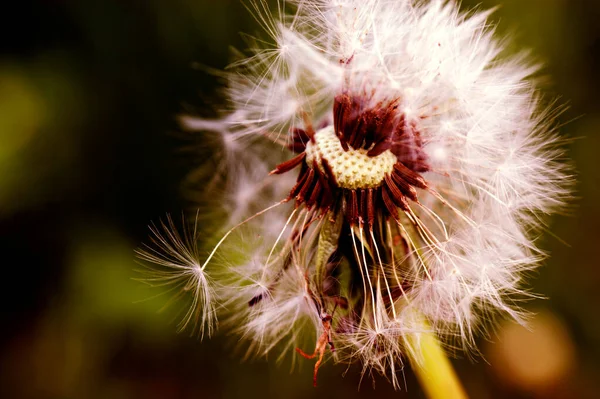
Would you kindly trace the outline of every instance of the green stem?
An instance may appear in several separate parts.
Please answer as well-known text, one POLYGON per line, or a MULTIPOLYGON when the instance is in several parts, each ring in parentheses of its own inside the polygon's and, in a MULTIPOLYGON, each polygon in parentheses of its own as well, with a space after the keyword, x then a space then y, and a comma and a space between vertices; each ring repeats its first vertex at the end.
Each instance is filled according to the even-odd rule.
POLYGON ((421 324, 425 327, 422 332, 418 332, 411 335, 408 339, 409 351, 408 355, 413 369, 428 398, 433 399, 451 399, 468 398, 454 370, 439 341, 429 326, 427 322, 423 320, 421 324))

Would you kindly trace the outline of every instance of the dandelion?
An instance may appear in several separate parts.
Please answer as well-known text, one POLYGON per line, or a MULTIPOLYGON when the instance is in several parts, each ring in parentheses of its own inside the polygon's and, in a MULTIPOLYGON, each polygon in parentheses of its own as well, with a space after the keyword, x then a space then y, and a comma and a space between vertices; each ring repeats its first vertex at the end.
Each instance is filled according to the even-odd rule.
MULTIPOLYGON (((532 76, 537 70, 524 55, 504 56, 504 43, 494 39, 488 11, 461 13, 453 1, 369 0, 299 0, 278 4, 278 13, 272 16, 262 0, 248 4, 274 44, 258 39, 250 40, 251 55, 239 59, 226 74, 228 106, 217 120, 186 118, 186 125, 223 136, 226 197, 232 200, 230 224, 240 223, 227 231, 199 268, 203 273, 215 269, 229 273, 214 299, 222 305, 227 326, 249 340, 250 351, 264 354, 274 351, 315 359, 314 380, 316 386, 318 370, 324 360, 362 363, 365 372, 374 370, 388 377, 397 388, 404 358, 418 365, 429 362, 422 343, 440 340, 450 349, 474 350, 474 335, 484 330, 497 312, 522 320, 518 301, 528 295, 522 277, 545 257, 534 242, 544 226, 544 216, 560 209, 568 196, 569 169, 564 165, 557 135, 553 129, 556 110, 542 107, 532 76), (234 262, 220 246, 241 226, 261 233, 261 241, 250 249, 243 262, 234 262), (269 177, 240 169, 261 170, 271 167, 269 177), (249 204, 262 204, 263 211, 254 211, 249 204), (213 257, 220 250, 223 254, 219 263, 213 257)), ((193 304, 214 313, 205 291, 200 289, 200 300, 193 304)), ((174 276, 184 276, 189 269, 174 267, 174 276)), ((169 252, 186 249, 166 247, 169 252)))

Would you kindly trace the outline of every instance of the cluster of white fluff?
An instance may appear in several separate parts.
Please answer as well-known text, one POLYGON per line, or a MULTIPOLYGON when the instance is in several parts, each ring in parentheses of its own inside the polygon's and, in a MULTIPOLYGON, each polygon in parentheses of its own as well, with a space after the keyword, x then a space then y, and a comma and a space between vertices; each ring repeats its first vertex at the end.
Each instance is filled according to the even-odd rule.
MULTIPOLYGON (((288 175, 268 177, 266 173, 289 154, 272 143, 285 145, 294 126, 302 128, 307 117, 316 126, 331 122, 333 98, 344 90, 371 94, 373 103, 400 98, 403 113, 416 122, 431 169, 423 175, 431 190, 420 190, 415 218, 399 231, 414 245, 412 272, 402 278, 411 280, 413 286, 391 315, 384 309, 374 309, 374 318, 368 323, 349 328, 347 333, 338 335, 338 352, 362 359, 364 366, 392 372, 405 348, 405 335, 415 332, 414 314, 422 315, 437 335, 471 348, 474 334, 498 309, 518 319, 520 311, 515 301, 523 295, 522 272, 533 269, 544 256, 534 243, 545 216, 561 207, 568 196, 568 170, 562 162, 557 134, 552 133, 556 111, 542 108, 530 76, 537 70, 521 55, 506 56, 505 43, 497 41, 488 19, 490 11, 463 13, 453 1, 369 0, 298 0, 278 3, 278 12, 273 17, 264 2, 257 0, 248 4, 270 37, 250 40, 251 54, 235 62, 227 74, 229 105, 219 120, 186 118, 185 125, 222 138, 226 201, 231 216, 229 227, 286 197, 293 184, 288 175)), ((297 345, 303 337, 298 322, 308 321, 307 333, 313 340, 321 334, 321 323, 306 299, 312 283, 304 280, 314 254, 300 253, 293 263, 302 267, 287 269, 284 284, 253 308, 246 304, 277 277, 267 269, 285 253, 286 234, 307 215, 288 206, 278 206, 248 222, 245 227, 254 232, 241 235, 260 235, 260 240, 238 265, 224 253, 218 258, 228 264, 229 276, 217 291, 223 310, 230 309, 228 319, 241 334, 249 338, 258 352, 264 354, 284 339, 286 349, 297 345)), ((208 273, 219 268, 204 257, 193 262, 186 257, 172 271, 184 279, 188 269, 208 273)), ((212 319, 216 307, 208 303, 212 289, 198 286, 200 320, 212 319)), ((313 245, 318 223, 306 232, 305 247, 313 245)), ((206 285, 211 281, 191 272, 189 284, 206 285)), ((395 265, 382 265, 391 276, 395 265)))

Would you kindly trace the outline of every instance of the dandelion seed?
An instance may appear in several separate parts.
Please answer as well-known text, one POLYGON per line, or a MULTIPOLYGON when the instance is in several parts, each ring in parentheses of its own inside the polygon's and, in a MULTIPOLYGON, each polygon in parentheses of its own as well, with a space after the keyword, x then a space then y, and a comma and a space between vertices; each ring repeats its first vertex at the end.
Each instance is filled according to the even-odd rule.
MULTIPOLYGON (((557 111, 542 109, 531 76, 536 70, 521 55, 502 59, 503 46, 494 39, 487 12, 460 13, 454 1, 296 0, 293 14, 270 16, 263 1, 250 1, 250 7, 276 45, 267 49, 262 41, 253 42, 254 54, 235 63, 229 76, 229 107, 220 121, 187 120, 189 124, 224 132, 239 145, 227 145, 243 156, 245 138, 254 137, 285 145, 292 155, 282 163, 263 156, 259 167, 270 164, 272 184, 282 186, 281 177, 297 175, 286 197, 272 198, 276 192, 243 185, 243 195, 264 204, 265 209, 236 226, 256 224, 272 244, 255 248, 255 260, 242 266, 229 265, 228 270, 236 276, 219 293, 232 311, 227 324, 251 342, 251 348, 261 354, 276 350, 285 355, 292 348, 303 357, 315 360, 314 385, 319 368, 335 347, 337 361, 360 361, 365 368, 388 376, 396 388, 403 355, 415 354, 414 336, 427 331, 446 341, 457 341, 466 351, 474 349, 474 334, 485 327, 489 313, 499 311, 518 319, 521 312, 514 299, 525 293, 521 274, 535 267, 544 256, 534 243, 535 230, 543 226, 541 215, 558 210, 569 196, 569 169, 563 162, 558 139, 552 128, 557 111), (261 218, 265 214, 284 223, 266 228, 261 218), (313 352, 304 352, 304 337, 312 339, 313 352)), ((234 229, 228 231, 199 269, 203 269, 234 229)), ((186 248, 165 246, 170 253, 186 248)), ((185 267, 172 269, 181 277, 185 267)), ((198 303, 207 306, 206 293, 198 303)), ((227 156, 227 166, 237 157, 227 156)), ((280 13, 286 4, 278 2, 280 13)))
POLYGON ((143 248, 136 251, 138 256, 141 260, 161 267, 148 267, 141 281, 153 286, 165 286, 177 293, 173 299, 174 301, 182 297, 192 298, 177 328, 181 331, 189 327, 201 337, 205 335, 211 336, 216 325, 215 291, 211 280, 204 270, 201 263, 197 244, 198 238, 197 224, 194 224, 192 230, 185 229, 183 236, 178 233, 172 218, 168 216, 167 221, 151 227, 151 243, 143 248))

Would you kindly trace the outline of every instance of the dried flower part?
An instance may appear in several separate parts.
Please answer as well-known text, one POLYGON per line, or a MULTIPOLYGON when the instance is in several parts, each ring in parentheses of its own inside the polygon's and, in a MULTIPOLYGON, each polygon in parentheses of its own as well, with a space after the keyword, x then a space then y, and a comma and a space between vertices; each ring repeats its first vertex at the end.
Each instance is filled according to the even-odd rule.
POLYGON ((296 129, 293 147, 296 152, 304 145, 304 150, 300 154, 276 167, 270 174, 280 174, 301 166, 296 185, 291 191, 287 199, 295 199, 298 205, 304 204, 309 208, 315 206, 325 213, 332 208, 343 209, 350 226, 357 226, 360 220, 370 226, 377 222, 376 218, 385 217, 390 215, 398 221, 398 210, 409 211, 408 200, 417 202, 417 188, 426 189, 427 184, 420 174, 405 165, 402 161, 414 168, 418 166, 418 170, 425 171, 429 168, 424 161, 425 156, 412 157, 421 152, 420 141, 406 139, 404 131, 400 127, 403 123, 395 124, 390 113, 377 116, 373 110, 365 110, 362 115, 355 110, 349 115, 344 116, 336 100, 333 113, 342 120, 337 126, 329 126, 309 135, 304 130, 296 129), (307 137, 306 143, 302 143, 301 137, 307 137), (351 141, 346 141, 343 137, 351 137, 351 141))
POLYGON ((366 149, 368 156, 375 157, 389 150, 397 156, 398 160, 411 169, 418 172, 426 172, 429 168, 426 162, 427 157, 422 148, 421 138, 414 121, 408 123, 406 115, 401 113, 399 109, 400 103, 400 98, 384 101, 380 101, 374 104, 363 96, 353 96, 345 93, 335 97, 333 110, 334 116, 334 129, 345 152, 349 147, 366 149))
MULTIPOLYGON (((522 273, 533 269, 545 256, 535 245, 536 232, 545 227, 542 216, 561 208, 568 197, 570 177, 553 123, 558 111, 542 108, 530 76, 537 70, 526 62, 526 56, 501 58, 504 48, 494 38, 487 12, 461 13, 453 1, 293 0, 297 7, 294 15, 267 16, 264 1, 249 2, 275 43, 275 48, 265 48, 262 40, 251 43, 254 53, 231 65, 227 95, 230 103, 219 120, 187 119, 188 125, 216 135, 223 144, 223 162, 214 174, 225 177, 223 207, 230 211, 230 228, 199 266, 193 269, 185 256, 171 270, 182 273, 171 281, 190 281, 186 288, 203 296, 194 304, 224 311, 226 325, 249 341, 249 352, 264 354, 275 351, 282 356, 290 352, 317 359, 313 378, 331 349, 335 361, 362 362, 365 371, 373 369, 389 377, 397 388, 397 373, 416 333, 422 332, 423 326, 453 347, 474 348, 474 333, 484 329, 492 312, 502 312, 519 320, 521 313, 516 299, 524 296, 522 273), (221 306, 206 304, 215 297, 206 275, 214 267, 222 274, 216 300, 221 306), (240 232, 230 250, 239 255, 231 256, 220 246, 240 232), (274 143, 294 153, 283 158, 272 148, 274 143), (254 229, 250 235, 238 229, 254 229), (315 347, 313 354, 301 349, 315 347)), ((213 179, 206 195, 212 198, 220 180, 213 179)))

